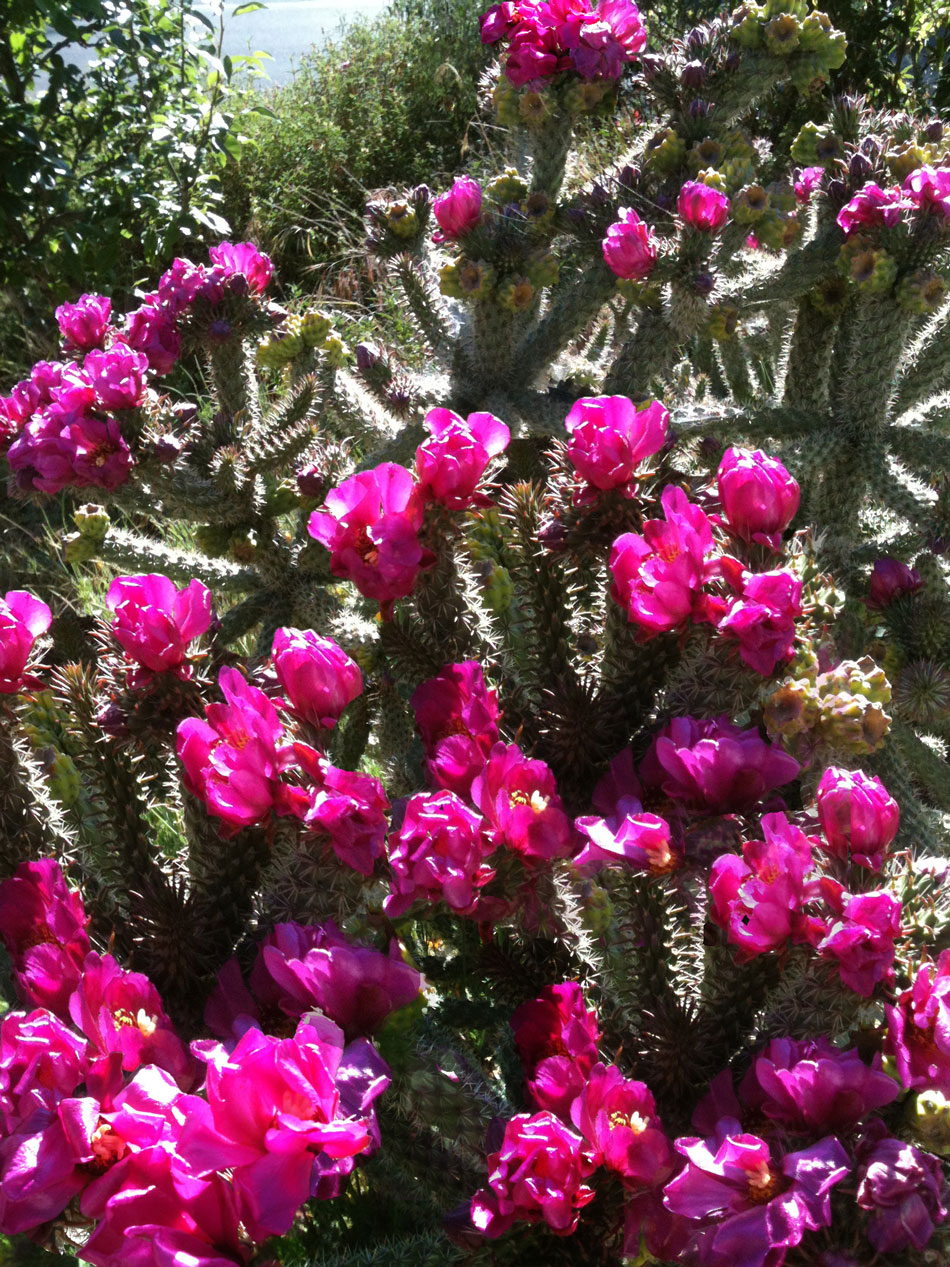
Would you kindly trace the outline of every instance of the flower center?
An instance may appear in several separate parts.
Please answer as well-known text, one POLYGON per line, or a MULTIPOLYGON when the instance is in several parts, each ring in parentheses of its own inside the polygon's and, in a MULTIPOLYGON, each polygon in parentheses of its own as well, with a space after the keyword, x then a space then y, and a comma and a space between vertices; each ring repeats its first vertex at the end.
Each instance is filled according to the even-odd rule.
POLYGON ((609 1115, 609 1123, 612 1128, 624 1128, 629 1129, 637 1136, 647 1129, 648 1120, 636 1111, 628 1115, 620 1111, 615 1111, 609 1115))
POLYGON ((44 921, 31 929, 22 940, 20 946, 23 951, 41 944, 56 944, 56 939, 48 924, 44 921))
POLYGON ((782 1176, 765 1162, 761 1162, 753 1169, 748 1172, 748 1197, 755 1204, 765 1204, 774 1198, 780 1190, 782 1180, 782 1176))
POLYGON ((379 553, 377 545, 370 539, 366 528, 361 528, 355 543, 355 548, 357 552, 366 564, 370 566, 376 566, 378 563, 379 553))
POLYGON ((536 788, 530 794, 522 790, 516 790, 509 793, 509 804, 511 808, 518 806, 529 806, 535 814, 541 814, 547 807, 549 803, 549 798, 543 796, 536 788))
POLYGON ((85 1169, 95 1174, 102 1174, 123 1157, 128 1149, 125 1142, 104 1119, 100 1118, 99 1122, 90 1140, 90 1147, 94 1157, 85 1164, 85 1169))
POLYGON ((126 1009, 120 1008, 113 1011, 113 1018, 118 1028, 127 1028, 136 1027, 144 1037, 149 1038, 154 1034, 158 1026, 157 1019, 147 1013, 143 1009, 139 1009, 135 1015, 126 1009))

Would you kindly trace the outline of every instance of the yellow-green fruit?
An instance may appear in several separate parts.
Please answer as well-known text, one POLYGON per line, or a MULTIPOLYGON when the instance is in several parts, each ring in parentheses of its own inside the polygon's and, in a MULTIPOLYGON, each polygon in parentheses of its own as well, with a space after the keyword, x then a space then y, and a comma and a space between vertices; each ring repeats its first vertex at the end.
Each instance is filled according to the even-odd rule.
POLYGON ((792 144, 790 151, 791 156, 794 161, 806 166, 819 164, 818 149, 819 142, 823 141, 832 135, 831 129, 809 121, 803 125, 792 144))
POLYGON ((75 565, 90 561, 98 554, 101 543, 78 532, 66 534, 64 541, 64 557, 67 563, 75 565))
POLYGON ((288 481, 283 481, 267 489, 264 502, 264 513, 270 516, 277 516, 289 513, 300 506, 300 497, 295 485, 288 481))
POLYGON ((672 128, 666 128, 654 135, 648 143, 644 156, 644 162, 660 172, 673 172, 684 164, 686 157, 686 143, 672 128))
POLYGON ((711 308, 707 326, 707 334, 712 338, 718 341, 727 341, 733 338, 738 327, 739 315, 738 309, 732 305, 723 303, 711 308))
POLYGON ((706 169, 716 169, 723 160, 724 153, 722 144, 716 139, 712 137, 706 137, 705 139, 694 144, 689 151, 687 158, 688 166, 693 173, 697 173, 706 169))
POLYGON ((541 127, 552 112, 552 104, 547 93, 535 91, 526 91, 521 94, 518 101, 518 112, 520 120, 524 125, 530 128, 536 128, 541 127))
POLYGON ((738 223, 751 225, 762 219, 770 206, 770 195, 761 185, 753 184, 742 188, 732 201, 732 216, 738 223))
POLYGON ((337 335, 331 335, 325 340, 324 349, 327 364, 334 369, 340 369, 345 365, 350 355, 350 351, 347 344, 337 335))
POLYGON ((947 283, 941 275, 931 270, 919 270, 901 280, 897 293, 898 302, 905 310, 920 315, 934 313, 941 307, 947 293, 947 283))
POLYGON ((312 310, 305 313, 300 320, 300 332, 307 348, 315 348, 323 345, 332 328, 332 319, 326 312, 312 310))
POLYGON ((915 1136, 929 1151, 945 1156, 950 1155, 950 1101, 937 1089, 925 1089, 910 1098, 906 1107, 906 1119, 915 1136))
POLYGON ((787 679, 769 696, 764 709, 764 721, 769 734, 789 737, 811 728, 816 724, 819 714, 819 704, 813 681, 804 677, 796 679, 787 679))
POLYGON ((732 29, 732 36, 741 47, 749 49, 760 47, 764 41, 764 32, 761 18, 762 12, 757 6, 744 6, 749 10, 736 22, 732 29))
POLYGON ((800 41, 800 48, 805 51, 815 51, 824 45, 834 29, 828 15, 815 11, 805 17, 801 22, 800 41))
POLYGON ((697 178, 698 182, 706 185, 723 193, 727 193, 727 182, 724 173, 714 169, 704 169, 699 172, 697 178))
POLYGON ((61 752, 57 752, 46 768, 50 789, 55 797, 65 806, 74 805, 81 799, 82 781, 78 771, 71 757, 61 752))
POLYGON ((801 26, 798 20, 791 13, 784 13, 771 19, 765 26, 765 34, 766 46, 772 54, 780 56, 788 56, 798 47, 800 38, 801 26))
POLYGON ((73 514, 73 520, 79 532, 82 536, 101 543, 105 539, 110 523, 109 514, 103 506, 95 504, 86 504, 76 509, 73 514))
POLYGON ((518 92, 503 73, 493 91, 492 97, 499 122, 506 127, 513 127, 519 122, 518 105, 518 92))
POLYGON ((405 203, 399 202, 389 205, 386 210, 386 220, 387 228, 396 236, 403 239, 409 239, 416 235, 418 227, 418 219, 414 210, 405 203))
POLYGON ((590 114, 602 106, 606 106, 608 102, 613 96, 613 90, 609 84, 602 80, 588 81, 581 80, 575 83, 569 88, 565 96, 565 103, 572 114, 590 114))
POLYGON ((882 294, 888 291, 896 280, 897 268, 896 261, 882 249, 876 250, 868 248, 859 252, 852 257, 850 263, 850 278, 864 291, 875 294, 882 294))
POLYGON ((515 168, 509 166, 504 172, 490 181, 485 188, 486 196, 500 205, 506 206, 512 203, 522 203, 528 193, 528 185, 520 176, 515 168))
POLYGON ((513 596, 513 585, 510 574, 506 568, 495 564, 483 588, 483 597, 490 610, 497 615, 501 615, 510 607, 513 596))
POLYGON ((257 345, 255 356, 258 365, 264 368, 278 368, 284 365, 294 355, 291 348, 288 355, 288 349, 285 345, 285 340, 272 336, 257 345))

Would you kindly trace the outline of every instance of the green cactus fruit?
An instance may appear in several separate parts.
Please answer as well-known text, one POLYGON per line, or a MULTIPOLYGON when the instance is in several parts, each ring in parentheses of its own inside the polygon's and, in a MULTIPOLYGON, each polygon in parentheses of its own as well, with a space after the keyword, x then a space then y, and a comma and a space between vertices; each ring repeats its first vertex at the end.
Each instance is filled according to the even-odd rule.
POLYGON ((497 615, 502 615, 510 608, 514 593, 513 585, 510 574, 507 569, 497 564, 492 564, 487 577, 483 582, 483 598, 490 610, 497 615))
POLYGON ((385 214, 387 229, 399 238, 407 240, 413 238, 417 233, 419 226, 418 218, 414 209, 404 202, 394 202, 387 205, 385 214))
POLYGON ((734 40, 742 47, 748 49, 754 49, 760 47, 764 42, 764 36, 762 18, 765 12, 762 7, 750 4, 744 6, 732 15, 733 26, 731 33, 734 40))
POLYGON ((536 294, 536 288, 528 277, 517 275, 508 279, 498 288, 498 302, 506 309, 513 312, 524 312, 529 310, 534 302, 536 294))
POLYGON ((723 193, 728 192, 728 184, 726 174, 714 168, 708 168, 700 171, 697 175, 697 181, 723 193))
POLYGON ((300 330, 305 346, 312 348, 322 347, 332 328, 332 319, 326 312, 311 310, 305 313, 300 320, 300 330))
POLYGON ((531 129, 543 127, 553 111, 553 105, 549 94, 543 91, 528 90, 520 94, 518 100, 518 113, 521 123, 531 129))
POLYGON ((921 269, 903 278, 897 288, 897 300, 904 310, 917 315, 933 314, 939 310, 943 303, 947 293, 947 282, 941 274, 929 269, 921 269))
POLYGON ((883 294, 890 290, 896 278, 897 270, 896 260, 883 249, 866 248, 857 252, 850 257, 849 276, 861 290, 871 294, 883 294))
POLYGON ((803 18, 801 23, 800 42, 800 48, 805 51, 812 52, 818 50, 824 46, 834 29, 830 19, 826 14, 814 11, 803 18))
POLYGON ((78 804, 82 795, 82 780, 75 764, 70 756, 61 752, 56 752, 52 759, 46 766, 46 771, 50 789, 54 796, 66 807, 78 804))
POLYGON ((535 288, 551 287, 557 283, 559 275, 559 264, 554 254, 549 250, 533 253, 526 262, 526 272, 529 280, 535 288))
POLYGON ((774 736, 791 737, 803 731, 812 729, 818 723, 820 708, 815 683, 807 677, 787 679, 767 698, 764 709, 764 721, 769 734, 774 736))
POLYGON ((728 341, 735 337, 739 322, 739 313, 736 307, 727 303, 720 303, 710 308, 706 331, 708 336, 718 341, 728 341))
POLYGON ((798 47, 801 34, 801 24, 795 16, 789 13, 783 13, 768 21, 764 29, 766 46, 771 54, 784 57, 791 54, 798 47))
POLYGON ((806 166, 818 164, 817 146, 819 141, 831 135, 831 129, 825 126, 821 126, 811 121, 807 121, 801 128, 792 143, 790 150, 791 158, 797 163, 806 166))
POLYGON ((668 174, 677 170, 684 164, 686 157, 686 143, 672 128, 665 128, 649 139, 644 156, 644 163, 659 172, 668 174))
POLYGON ((506 206, 513 203, 522 203, 528 194, 528 186, 514 167, 507 167, 505 171, 488 182, 485 187, 485 194, 487 198, 501 206, 506 206))
POLYGON ((503 73, 492 91, 492 100, 500 125, 509 128, 516 126, 519 121, 518 106, 519 93, 503 73))
POLYGON ((340 369, 346 364, 350 356, 350 348, 338 335, 332 334, 325 339, 324 349, 327 365, 334 369, 340 369))
POLYGON ((300 496, 295 483, 289 480, 270 483, 266 489, 264 504, 264 513, 268 516, 274 517, 290 513, 300 507, 300 496))
POLYGON ((944 1156, 950 1156, 950 1101, 938 1089, 928 1088, 909 1098, 905 1111, 906 1120, 914 1136, 931 1152, 944 1156))
POLYGON ((770 206, 770 195, 761 185, 753 184, 742 188, 732 201, 732 216, 738 223, 751 225, 762 219, 770 206))
POLYGON ((898 182, 902 182, 909 174, 927 162, 927 154, 921 147, 913 142, 908 142, 903 145, 889 150, 885 156, 885 160, 889 171, 893 179, 898 182))
POLYGON ((219 524, 206 524, 198 527, 195 532, 196 544, 201 551, 210 557, 219 557, 227 554, 231 529, 225 525, 219 524))
POLYGON ((76 565, 88 562, 95 558, 102 543, 84 536, 78 532, 66 534, 63 539, 64 543, 63 556, 66 562, 72 565, 76 565))
POLYGON ((100 543, 105 539, 110 523, 109 514, 103 506, 91 503, 78 507, 73 513, 73 520, 81 536, 85 537, 100 543))
POLYGON ((842 276, 832 276, 822 281, 813 291, 809 292, 809 299, 815 308, 829 316, 835 316, 843 311, 847 303, 850 287, 847 279, 842 276))
POLYGON ((694 144, 687 155, 687 163, 690 170, 694 174, 706 169, 717 169, 724 157, 723 147, 720 141, 715 138, 708 136, 701 141, 694 144))

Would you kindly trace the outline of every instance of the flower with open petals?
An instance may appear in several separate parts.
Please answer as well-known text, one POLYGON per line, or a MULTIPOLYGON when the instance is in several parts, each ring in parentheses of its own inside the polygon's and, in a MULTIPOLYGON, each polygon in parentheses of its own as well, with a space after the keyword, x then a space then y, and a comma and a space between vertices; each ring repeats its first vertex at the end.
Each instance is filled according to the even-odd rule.
POLYGON ((482 669, 476 660, 446 665, 439 674, 417 687, 410 700, 426 753, 428 774, 434 784, 467 797, 475 776, 483 770, 492 749, 499 737, 498 723, 500 715, 496 693, 485 685, 482 669))
POLYGON ((851 895, 839 883, 823 876, 820 882, 822 896, 831 913, 825 934, 815 945, 819 954, 837 962, 840 978, 845 985, 864 997, 870 997, 877 983, 890 977, 895 953, 895 941, 901 930, 902 903, 887 890, 851 895))
POLYGON ((384 912, 393 919, 404 913, 418 900, 433 903, 443 900, 455 912, 466 915, 475 909, 478 890, 496 874, 485 860, 493 848, 484 831, 484 820, 452 792, 447 790, 436 793, 421 793, 409 799, 402 825, 388 844, 391 892, 384 902, 384 912))
POLYGON ((37 638, 47 631, 52 621, 52 615, 48 605, 27 591, 13 590, 0 597, 0 694, 14 694, 28 682, 27 664, 37 638))
POLYGON ((857 1205, 871 1214, 866 1228, 868 1239, 879 1254, 893 1254, 913 1248, 920 1251, 926 1248, 937 1226, 947 1221, 949 1213, 946 1204, 948 1190, 940 1160, 905 1141, 888 1135, 883 1123, 876 1121, 870 1124, 856 1151, 859 1164, 857 1172, 857 1205))
POLYGON ((565 982, 546 987, 539 996, 520 1005, 510 1020, 517 1050, 525 1071, 525 1086, 530 1102, 568 1121, 573 1102, 582 1091, 598 1058, 599 1029, 596 1013, 586 1007, 580 985, 576 982, 565 982))
POLYGON ((0 882, 0 934, 11 959, 19 994, 29 1005, 46 1007, 65 1020, 68 1016, 68 998, 80 978, 84 961, 91 948, 86 929, 88 921, 80 895, 68 887, 58 864, 52 858, 20 863, 12 877, 0 882))
POLYGON ((620 488, 630 497, 633 493, 632 480, 639 465, 662 447, 666 439, 669 419, 669 412, 658 400, 639 406, 623 395, 580 398, 572 407, 564 423, 570 436, 567 448, 568 456, 578 474, 599 491, 620 488))
POLYGON ((908 1088, 933 1087, 950 1096, 950 950, 943 950, 936 963, 926 962, 920 966, 911 987, 899 995, 895 1006, 886 1007, 888 1027, 884 1050, 893 1057, 904 1086, 908 1088))
POLYGON ((526 758, 516 744, 497 743, 492 749, 484 770, 472 781, 471 798, 488 821, 497 843, 505 845, 529 862, 546 861, 571 855, 577 848, 571 821, 558 794, 554 775, 545 762, 526 758))
POLYGON ((902 186, 904 194, 909 203, 924 213, 934 213, 946 219, 950 219, 950 169, 925 165, 911 172, 905 179, 902 186))
POLYGON ((625 1078, 616 1066, 599 1063, 591 1069, 587 1084, 571 1110, 571 1120, 594 1151, 594 1160, 619 1174, 629 1186, 652 1185, 666 1177, 671 1170, 672 1156, 670 1145, 657 1114, 655 1100, 645 1083, 625 1078))
POLYGON ((275 631, 271 655, 277 677, 286 695, 290 711, 313 726, 329 729, 333 727, 345 709, 363 690, 362 674, 358 665, 333 639, 321 636, 310 630, 300 630, 282 627, 275 631))
POLYGON ((144 399, 148 366, 147 358, 123 342, 117 342, 105 351, 93 350, 85 358, 83 368, 93 388, 96 404, 105 410, 118 410, 134 408, 142 404, 144 399))
POLYGON ((476 489, 491 459, 504 451, 510 440, 510 429, 490 413, 471 413, 465 420, 447 408, 437 408, 427 412, 424 424, 432 437, 416 450, 416 472, 422 496, 451 510, 466 509, 480 499, 476 489))
POLYGON ((738 641, 740 657, 748 666, 764 676, 773 673, 778 665, 793 656, 796 618, 802 615, 802 580, 786 570, 758 573, 748 572, 735 560, 723 555, 719 562, 723 576, 736 592, 726 601, 724 614, 713 616, 717 632, 738 641))
POLYGON ((267 287, 273 274, 273 264, 269 257, 251 243, 234 243, 226 242, 209 248, 209 257, 213 265, 226 277, 240 275, 246 278, 249 290, 253 293, 262 293, 267 287))
POLYGON ((208 630, 212 619, 210 590, 196 579, 180 590, 168 577, 157 574, 117 577, 111 584, 106 597, 106 606, 115 614, 112 626, 113 635, 131 659, 150 672, 176 671, 180 676, 187 676, 190 670, 186 663, 188 644, 208 630))
POLYGON ((117 335, 118 339, 145 357, 151 370, 159 374, 166 374, 171 371, 181 355, 182 340, 172 315, 157 304, 146 303, 126 314, 125 323, 117 335))
POLYGON ((634 210, 621 208, 619 212, 619 220, 609 227, 602 244, 603 257, 607 265, 618 278, 629 280, 643 280, 650 276, 656 266, 657 250, 655 238, 649 226, 643 222, 634 210))
POLYGON ((68 351, 85 351, 101 347, 108 327, 111 311, 111 299, 95 294, 82 294, 75 303, 66 303, 56 309, 54 313, 68 351))

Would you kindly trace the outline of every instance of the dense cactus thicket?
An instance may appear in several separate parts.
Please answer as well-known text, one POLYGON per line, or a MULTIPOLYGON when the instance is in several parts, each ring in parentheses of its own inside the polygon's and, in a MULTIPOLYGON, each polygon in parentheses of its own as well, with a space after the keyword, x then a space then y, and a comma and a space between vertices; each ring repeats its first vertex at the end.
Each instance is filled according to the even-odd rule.
POLYGON ((872 113, 858 96, 830 99, 822 85, 846 52, 828 17, 796 1, 746 5, 656 54, 630 1, 500 3, 483 16, 482 39, 500 52, 484 93, 510 143, 507 165, 489 180, 379 194, 367 209, 368 249, 416 334, 411 356, 381 338, 354 347, 341 312, 287 311, 268 300, 272 264, 252 244, 221 244, 206 265, 179 259, 133 313, 91 294, 58 309, 64 360, 40 363, 0 404, 9 493, 0 621, 0 917, 11 1006, 0 1024, 0 1224, 13 1262, 77 1256, 101 1267, 664 1263, 724 1267, 862 1267, 945 1262, 950 1254, 950 776, 950 335, 950 137, 938 120, 872 113), (618 112, 636 141, 624 161, 590 181, 574 150, 577 122, 618 112))

